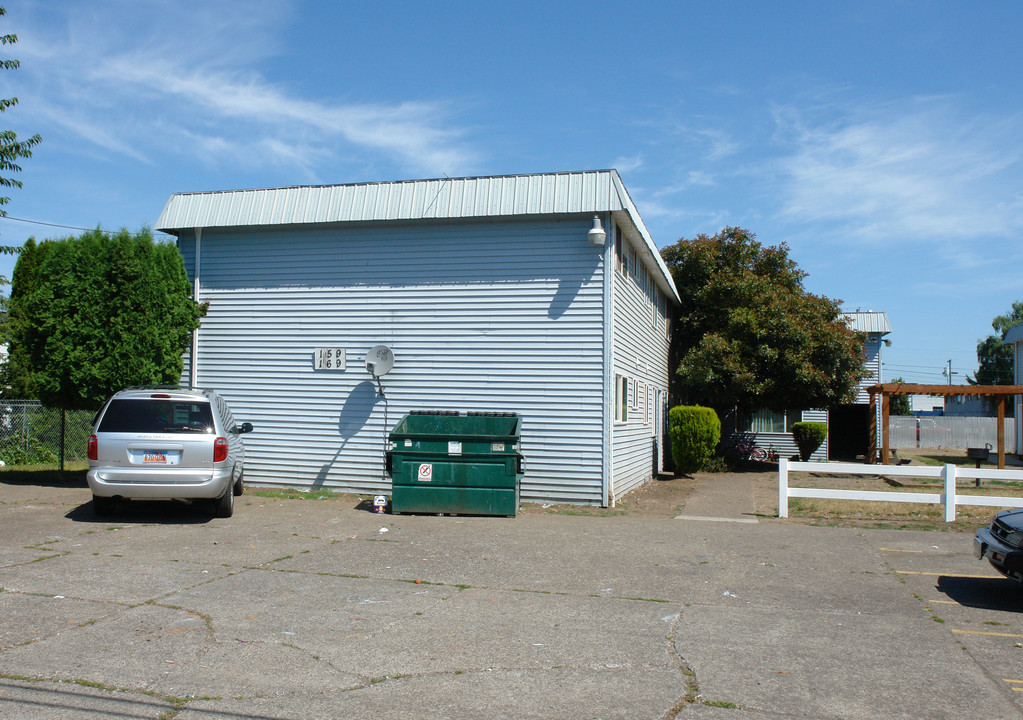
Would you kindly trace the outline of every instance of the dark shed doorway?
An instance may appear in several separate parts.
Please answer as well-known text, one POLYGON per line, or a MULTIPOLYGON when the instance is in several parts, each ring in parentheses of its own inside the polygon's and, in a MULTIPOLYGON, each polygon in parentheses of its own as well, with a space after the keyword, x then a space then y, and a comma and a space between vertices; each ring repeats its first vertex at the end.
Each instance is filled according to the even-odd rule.
POLYGON ((864 461, 870 455, 870 406, 866 404, 850 404, 831 409, 829 413, 828 426, 828 460, 855 460, 864 461))

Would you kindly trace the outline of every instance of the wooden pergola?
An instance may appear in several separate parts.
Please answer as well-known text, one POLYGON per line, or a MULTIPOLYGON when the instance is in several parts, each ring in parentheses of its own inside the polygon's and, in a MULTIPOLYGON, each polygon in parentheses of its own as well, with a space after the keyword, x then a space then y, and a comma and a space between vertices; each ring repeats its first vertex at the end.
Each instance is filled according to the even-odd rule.
POLYGON ((963 396, 980 396, 997 398, 997 448, 998 468, 1005 468, 1005 445, 1004 430, 1005 408, 1008 398, 1018 395, 1023 395, 1023 386, 931 385, 900 383, 876 384, 867 388, 870 398, 870 463, 875 464, 877 460, 877 413, 876 396, 880 393, 882 400, 881 464, 889 464, 889 419, 890 397, 900 395, 963 396))

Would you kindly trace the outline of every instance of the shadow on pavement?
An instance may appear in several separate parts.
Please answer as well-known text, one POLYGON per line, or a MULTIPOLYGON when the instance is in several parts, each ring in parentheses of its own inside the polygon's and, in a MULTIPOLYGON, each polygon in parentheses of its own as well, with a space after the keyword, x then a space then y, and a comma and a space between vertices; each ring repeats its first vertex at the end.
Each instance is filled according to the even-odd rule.
POLYGON ((6 470, 0 471, 0 484, 13 485, 30 485, 42 487, 87 487, 86 471, 82 470, 76 471, 63 471, 48 469, 44 470, 6 470))
POLYGON ((123 523, 183 525, 205 524, 214 519, 208 502, 164 501, 130 500, 117 503, 109 514, 101 517, 96 515, 91 499, 67 513, 64 517, 75 522, 105 524, 113 522, 123 523))
POLYGON ((970 578, 947 576, 941 576, 936 584, 936 589, 961 605, 981 609, 1018 613, 1023 612, 1023 585, 1004 578, 970 578))

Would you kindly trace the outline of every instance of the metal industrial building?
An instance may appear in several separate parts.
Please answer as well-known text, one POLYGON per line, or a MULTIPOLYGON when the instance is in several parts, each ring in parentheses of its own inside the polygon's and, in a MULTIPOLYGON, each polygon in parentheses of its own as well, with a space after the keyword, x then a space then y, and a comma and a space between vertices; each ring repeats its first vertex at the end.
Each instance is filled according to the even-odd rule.
POLYGON ((519 412, 522 418, 521 450, 527 461, 520 492, 524 500, 608 505, 658 472, 665 450, 670 316, 679 299, 673 281, 616 170, 174 194, 155 226, 175 236, 199 301, 209 306, 186 359, 183 383, 216 388, 230 401, 235 415, 258 428, 247 438, 246 483, 369 493, 389 491, 384 465, 388 431, 407 411, 423 409, 519 412), (364 365, 366 354, 380 344, 393 351, 394 368, 377 382, 364 365))

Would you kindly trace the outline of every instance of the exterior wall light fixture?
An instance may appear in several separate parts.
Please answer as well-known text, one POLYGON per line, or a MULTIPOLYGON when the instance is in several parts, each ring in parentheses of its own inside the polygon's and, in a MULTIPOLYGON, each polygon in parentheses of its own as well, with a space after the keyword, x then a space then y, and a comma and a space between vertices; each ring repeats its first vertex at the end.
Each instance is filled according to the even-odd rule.
POLYGON ((606 233, 601 224, 599 216, 595 215, 593 226, 587 233, 587 237, 591 245, 596 246, 603 246, 606 238, 606 233))

